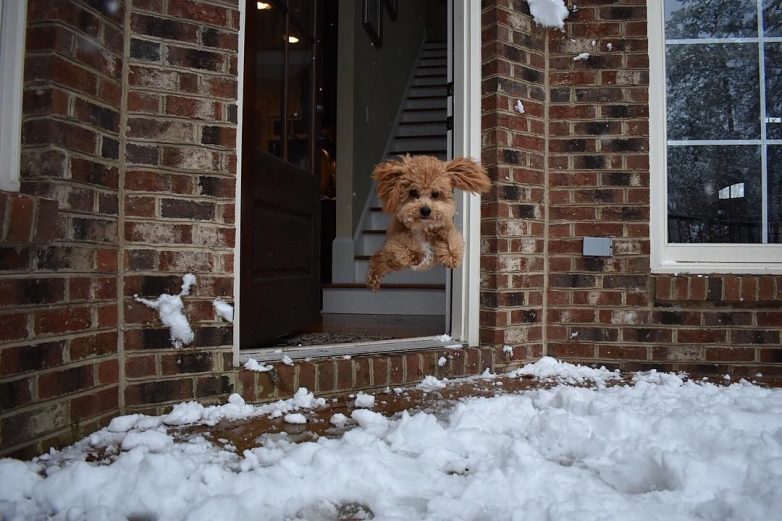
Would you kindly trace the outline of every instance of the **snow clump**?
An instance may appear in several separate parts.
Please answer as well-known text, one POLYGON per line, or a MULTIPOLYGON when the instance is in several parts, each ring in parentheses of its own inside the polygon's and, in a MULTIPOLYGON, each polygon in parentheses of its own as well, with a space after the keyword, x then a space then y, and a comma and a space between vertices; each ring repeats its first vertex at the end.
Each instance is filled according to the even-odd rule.
POLYGON ((180 293, 176 295, 164 294, 160 295, 157 299, 151 300, 134 295, 135 300, 145 305, 150 308, 158 311, 161 322, 166 326, 170 328, 170 336, 172 343, 175 348, 180 348, 184 345, 190 344, 194 339, 194 333, 184 313, 184 306, 181 297, 189 295, 191 286, 195 285, 196 277, 191 273, 183 275, 183 282, 180 293))
POLYGON ((216 297, 212 303, 217 317, 223 318, 225 320, 232 323, 233 321, 234 310, 233 306, 229 304, 222 299, 216 297))
POLYGON ((528 0, 530 11, 536 23, 544 27, 557 28, 562 29, 564 26, 564 20, 568 17, 569 13, 564 3, 564 0, 528 0))

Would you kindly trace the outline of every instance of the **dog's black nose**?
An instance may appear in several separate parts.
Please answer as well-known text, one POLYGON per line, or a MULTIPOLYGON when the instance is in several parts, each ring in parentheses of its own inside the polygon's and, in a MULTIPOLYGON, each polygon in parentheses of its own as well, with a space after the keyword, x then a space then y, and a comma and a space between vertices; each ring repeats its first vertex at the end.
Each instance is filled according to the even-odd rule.
POLYGON ((431 213, 431 208, 427 207, 428 206, 424 206, 420 208, 420 214, 424 217, 428 217, 431 213))

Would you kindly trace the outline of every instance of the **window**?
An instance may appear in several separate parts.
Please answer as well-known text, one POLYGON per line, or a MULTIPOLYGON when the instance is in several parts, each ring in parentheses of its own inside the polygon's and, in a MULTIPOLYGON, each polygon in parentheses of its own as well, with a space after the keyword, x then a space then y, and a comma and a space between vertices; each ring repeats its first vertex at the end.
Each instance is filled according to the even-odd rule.
POLYGON ((21 132, 21 119, 24 45, 27 4, 26 0, 0 0, 0 69, 1 73, 0 78, 0 190, 19 191, 19 175, 21 132))
POLYGON ((651 176, 652 200, 652 267, 654 271, 749 272, 782 271, 782 0, 649 0, 651 176))

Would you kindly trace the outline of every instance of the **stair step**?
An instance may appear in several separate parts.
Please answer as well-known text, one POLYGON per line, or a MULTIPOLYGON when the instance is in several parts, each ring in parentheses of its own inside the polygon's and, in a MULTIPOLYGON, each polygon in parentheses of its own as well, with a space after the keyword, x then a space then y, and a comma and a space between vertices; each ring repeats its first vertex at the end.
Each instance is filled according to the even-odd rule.
POLYGON ((391 217, 379 208, 374 207, 369 209, 367 216, 367 228, 373 230, 381 230, 385 231, 390 223, 391 217))
POLYGON ((413 110, 409 109, 402 112, 401 123, 425 122, 438 121, 446 121, 447 113, 445 108, 436 109, 413 110))
POLYGON ((420 152, 425 151, 447 151, 447 140, 445 135, 432 137, 431 136, 423 137, 411 136, 413 137, 398 137, 394 139, 392 146, 392 153, 420 152))
POLYGON ((414 124, 403 124, 398 126, 397 137, 406 137, 419 136, 423 137, 435 135, 444 136, 447 131, 445 121, 433 123, 425 122, 414 124))
POLYGON ((443 56, 443 57, 428 58, 423 56, 419 62, 419 68, 424 67, 447 67, 447 58, 443 56))
MULTIPOLYGON (((383 282, 389 284, 438 284, 442 285, 445 281, 446 271, 444 267, 438 265, 429 270, 423 271, 415 271, 407 269, 398 271, 391 273, 384 278, 383 282)), ((355 276, 354 280, 361 282, 366 280, 370 256, 357 256, 355 260, 355 276)))
POLYGON ((447 68, 443 66, 427 66, 425 67, 419 67, 416 71, 414 76, 415 78, 436 76, 447 77, 447 68))
MULTIPOLYGON (((421 155, 428 155, 433 156, 443 161, 447 160, 447 150, 428 150, 424 151, 408 152, 412 155, 412 156, 421 155)), ((398 159, 398 156, 406 154, 407 152, 398 152, 394 151, 396 152, 391 152, 387 159, 398 159)))
POLYGON ((446 85, 433 85, 429 86, 413 86, 408 92, 407 98, 432 97, 438 97, 445 98, 447 95, 447 89, 446 85))
POLYGON ((416 285, 382 284, 379 292, 373 293, 363 284, 341 284, 323 286, 323 313, 399 314, 414 315, 435 315, 442 314, 445 309, 445 290, 443 284, 431 285, 416 285))
POLYGON ((447 49, 424 49, 421 53, 420 57, 423 59, 447 59, 447 49))
POLYGON ((404 101, 404 110, 414 109, 438 110, 446 110, 447 106, 447 100, 443 97, 438 97, 436 98, 409 98, 404 101))
POLYGON ((447 77, 444 75, 432 75, 434 76, 413 77, 412 87, 429 86, 445 86, 447 83, 447 77))

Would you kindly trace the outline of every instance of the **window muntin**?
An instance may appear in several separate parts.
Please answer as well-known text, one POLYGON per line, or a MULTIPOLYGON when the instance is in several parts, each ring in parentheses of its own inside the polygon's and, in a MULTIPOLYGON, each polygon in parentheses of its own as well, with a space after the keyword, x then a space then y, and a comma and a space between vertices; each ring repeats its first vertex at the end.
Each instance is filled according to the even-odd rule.
MULTIPOLYGON (((780 202, 780 168, 774 164, 782 134, 782 84, 782 43, 780 23, 782 19, 780 0, 664 0, 664 68, 667 106, 665 143, 667 166, 667 222, 664 231, 666 244, 749 244, 770 245, 782 243, 782 206, 780 202)), ((719 262, 719 253, 708 260, 719 262)))

